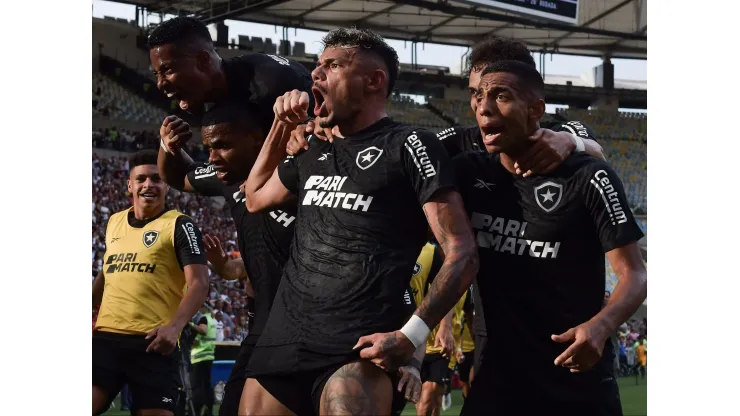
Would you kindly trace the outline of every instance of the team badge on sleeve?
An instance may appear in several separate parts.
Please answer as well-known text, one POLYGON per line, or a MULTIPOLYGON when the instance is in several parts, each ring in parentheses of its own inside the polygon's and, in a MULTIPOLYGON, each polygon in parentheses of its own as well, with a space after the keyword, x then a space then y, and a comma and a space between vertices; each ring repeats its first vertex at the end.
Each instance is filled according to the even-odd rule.
POLYGON ((147 231, 143 236, 143 244, 148 248, 150 248, 157 240, 159 235, 158 231, 150 230, 152 231, 147 231))
POLYGON ((551 212, 558 206, 562 198, 563 188, 561 184, 558 184, 551 181, 548 181, 534 188, 535 199, 538 205, 546 212, 551 212))

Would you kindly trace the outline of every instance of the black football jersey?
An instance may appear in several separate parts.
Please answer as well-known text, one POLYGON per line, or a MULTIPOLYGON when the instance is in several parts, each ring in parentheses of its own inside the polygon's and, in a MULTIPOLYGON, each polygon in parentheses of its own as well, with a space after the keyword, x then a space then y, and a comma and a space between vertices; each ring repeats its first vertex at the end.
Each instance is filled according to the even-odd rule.
POLYGON ((613 349, 608 340, 600 364, 591 371, 576 375, 552 363, 568 346, 551 341, 551 335, 558 334, 589 320, 601 310, 605 285, 604 253, 637 241, 643 236, 628 206, 621 181, 606 162, 584 154, 573 155, 551 174, 526 178, 512 174, 501 164, 499 156, 485 153, 466 153, 454 158, 458 185, 470 219, 479 249, 478 297, 485 316, 485 324, 489 334, 496 334, 497 339, 488 343, 486 355, 507 359, 486 361, 480 371, 488 371, 495 377, 510 377, 513 373, 522 382, 563 399, 577 397, 595 378, 611 376, 613 349))
POLYGON ((262 332, 268 317, 272 302, 280 281, 283 267, 288 257, 289 249, 293 235, 296 216, 296 208, 294 200, 268 212, 250 214, 246 209, 244 193, 239 189, 239 184, 227 185, 218 179, 211 164, 194 164, 189 168, 188 179, 195 191, 203 195, 224 197, 233 218, 237 231, 237 244, 255 293, 255 299, 250 304, 250 310, 255 316, 250 321, 250 336, 253 342, 262 332))
MULTIPOLYGON (((485 152, 486 150, 479 127, 476 124, 471 126, 456 126, 445 129, 437 133, 437 137, 441 140, 450 157, 454 157, 464 152, 470 151, 477 152, 485 152)), ((569 121, 565 122, 553 121, 541 123, 541 127, 555 131, 566 131, 585 139, 595 140, 594 134, 590 127, 579 121, 569 121)), ((473 284, 473 296, 475 308, 475 318, 473 324, 473 333, 480 336, 486 336, 486 329, 484 313, 480 307, 481 303, 476 279, 473 284)))
POLYGON ((453 189, 454 180, 446 153, 433 133, 397 123, 385 118, 364 130, 332 143, 309 139, 309 149, 295 157, 288 157, 278 167, 279 180, 297 197, 298 209, 295 238, 269 320, 250 362, 250 374, 274 374, 315 369, 349 360, 359 337, 373 333, 398 330, 408 318, 409 310, 405 297, 417 258, 426 241, 428 225, 421 206, 440 190, 453 189))

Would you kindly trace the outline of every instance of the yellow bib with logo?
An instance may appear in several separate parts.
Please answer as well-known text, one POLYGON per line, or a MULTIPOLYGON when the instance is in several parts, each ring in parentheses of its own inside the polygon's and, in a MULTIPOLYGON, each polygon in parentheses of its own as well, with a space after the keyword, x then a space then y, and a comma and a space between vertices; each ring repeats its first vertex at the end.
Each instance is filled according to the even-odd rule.
POLYGON ((106 234, 106 250, 104 259, 103 272, 105 280, 104 291, 95 330, 128 334, 145 334, 157 327, 168 324, 174 316, 185 292, 186 283, 184 273, 178 262, 174 244, 174 237, 177 217, 185 215, 174 210, 168 211, 139 229, 129 225, 128 214, 131 209, 116 213, 109 218, 106 234))

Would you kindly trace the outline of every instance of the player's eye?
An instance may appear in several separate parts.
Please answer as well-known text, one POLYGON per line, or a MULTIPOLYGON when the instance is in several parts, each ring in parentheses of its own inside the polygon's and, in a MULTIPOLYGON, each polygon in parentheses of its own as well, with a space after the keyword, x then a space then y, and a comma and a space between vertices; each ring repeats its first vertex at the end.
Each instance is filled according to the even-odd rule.
POLYGON ((329 65, 330 69, 334 70, 339 68, 339 64, 338 64, 334 62, 333 62, 329 65))
POLYGON ((508 96, 507 98, 504 94, 498 94, 496 98, 497 98, 498 101, 504 101, 508 100, 508 96))

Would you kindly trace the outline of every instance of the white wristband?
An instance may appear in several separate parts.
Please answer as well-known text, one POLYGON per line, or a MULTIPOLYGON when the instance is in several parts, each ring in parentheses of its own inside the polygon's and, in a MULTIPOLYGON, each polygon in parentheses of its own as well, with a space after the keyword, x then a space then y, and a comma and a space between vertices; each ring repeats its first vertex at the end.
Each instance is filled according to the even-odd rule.
POLYGON ((430 333, 430 330, 423 320, 416 315, 413 315, 400 331, 411 341, 415 348, 425 344, 430 333))
POLYGON ((165 152, 169 153, 169 150, 165 145, 163 141, 163 139, 160 140, 160 145, 163 150, 165 150, 165 152))
POLYGON ((572 133, 570 133, 570 134, 573 139, 576 146, 575 152, 584 152, 585 150, 585 144, 582 138, 572 133))

